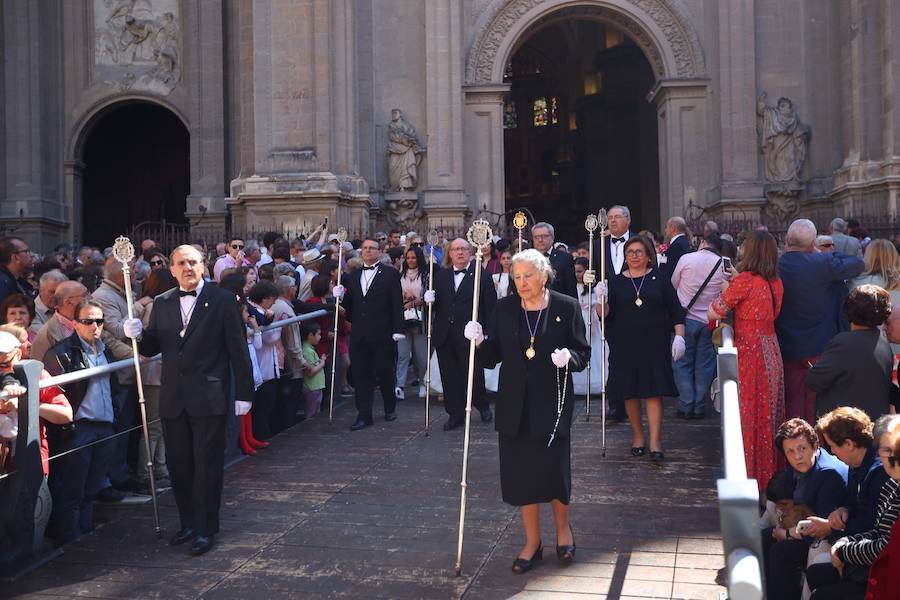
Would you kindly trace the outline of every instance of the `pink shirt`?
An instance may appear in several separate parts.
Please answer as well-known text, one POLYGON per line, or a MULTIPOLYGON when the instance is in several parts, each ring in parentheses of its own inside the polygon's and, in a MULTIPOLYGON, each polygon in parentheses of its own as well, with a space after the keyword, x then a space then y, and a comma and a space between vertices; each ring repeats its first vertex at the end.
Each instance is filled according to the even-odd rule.
MULTIPOLYGON (((676 290, 679 300, 684 308, 688 305, 713 268, 721 257, 711 251, 705 250, 701 250, 683 255, 674 269, 671 280, 673 286, 676 290)), ((725 278, 722 265, 718 265, 714 275, 687 314, 687 318, 705 323, 708 321, 707 312, 709 306, 719 293, 725 278)))
MULTIPOLYGON (((226 254, 218 258, 213 268, 213 277, 215 281, 220 282, 221 274, 224 270, 234 268, 236 267, 236 263, 233 257, 229 254, 226 254)), ((251 266, 249 262, 246 258, 243 258, 241 266, 251 266)))

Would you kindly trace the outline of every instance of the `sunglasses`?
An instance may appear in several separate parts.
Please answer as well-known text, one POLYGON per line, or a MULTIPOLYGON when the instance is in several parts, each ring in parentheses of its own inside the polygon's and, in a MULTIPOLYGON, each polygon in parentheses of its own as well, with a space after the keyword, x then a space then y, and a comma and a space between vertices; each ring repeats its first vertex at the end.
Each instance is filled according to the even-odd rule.
POLYGON ((378 242, 382 242, 386 241, 387 238, 383 237, 380 237, 376 238, 377 243, 378 242))
POLYGON ((152 260, 148 263, 152 266, 162 265, 165 263, 161 260, 152 260))
POLYGON ((239 250, 244 248, 245 247, 244 245, 236 244, 232 244, 231 247, 233 249, 239 250))
POLYGON ((824 244, 820 244, 820 247, 834 247, 834 243, 822 243, 824 244))
POLYGON ((83 325, 89 326, 95 324, 101 327, 104 323, 104 318, 97 318, 95 319, 76 319, 77 322, 83 325))

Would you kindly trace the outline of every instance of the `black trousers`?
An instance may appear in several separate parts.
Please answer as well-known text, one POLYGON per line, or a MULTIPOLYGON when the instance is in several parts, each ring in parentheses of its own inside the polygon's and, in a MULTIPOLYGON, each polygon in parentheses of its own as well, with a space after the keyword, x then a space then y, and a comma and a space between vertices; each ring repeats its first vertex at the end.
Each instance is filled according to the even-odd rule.
POLYGON ((772 527, 761 531, 765 571, 766 597, 771 599, 786 600, 799 600, 801 596, 801 588, 800 577, 807 564, 809 547, 804 541, 796 540, 775 541, 772 537, 772 527))
POLYGON ((179 512, 182 527, 190 528, 202 535, 211 535, 219 532, 219 513, 223 484, 225 444, 226 415, 193 417, 184 412, 179 417, 162 419, 164 437, 166 445, 167 463, 174 496, 179 512))
POLYGON ((270 379, 262 384, 256 391, 252 405, 251 414, 253 436, 259 440, 268 440, 273 434, 271 428, 272 414, 275 409, 278 398, 278 379, 270 379))
POLYGON ((861 581, 843 580, 836 569, 830 564, 815 564, 809 566, 806 571, 807 584, 812 592, 810 600, 863 600, 867 587, 867 579, 865 567, 848 566, 849 569, 860 569, 852 579, 861 579, 861 581))
MULTIPOLYGON (((455 419, 461 419, 465 416, 469 351, 469 339, 456 339, 451 334, 440 346, 436 348, 443 390, 444 406, 447 413, 455 419)), ((488 403, 485 397, 485 384, 483 368, 476 355, 473 383, 473 406, 480 411, 488 407, 488 403)))
POLYGON ((355 340, 351 335, 350 348, 350 357, 354 375, 355 402, 359 417, 365 419, 372 419, 373 401, 376 378, 383 398, 385 414, 396 411, 396 398, 394 392, 396 377, 396 365, 397 351, 395 342, 376 342, 368 340, 355 340))

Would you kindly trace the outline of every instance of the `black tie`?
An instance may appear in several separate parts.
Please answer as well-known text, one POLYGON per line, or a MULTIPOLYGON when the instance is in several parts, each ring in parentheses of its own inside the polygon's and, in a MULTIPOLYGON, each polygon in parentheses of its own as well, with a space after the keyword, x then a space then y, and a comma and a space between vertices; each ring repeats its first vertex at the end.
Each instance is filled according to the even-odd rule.
POLYGON ((197 296, 197 294, 196 290, 187 291, 179 289, 179 297, 190 296, 198 297, 197 296))
POLYGON ((365 270, 372 270, 376 269, 376 266, 374 265, 372 266, 363 266, 362 269, 365 270))
POLYGON ((626 241, 624 237, 614 237, 610 239, 612 243, 621 243, 626 241))
POLYGON ((463 270, 454 270, 454 275, 464 274, 466 273, 466 269, 461 269, 463 270))

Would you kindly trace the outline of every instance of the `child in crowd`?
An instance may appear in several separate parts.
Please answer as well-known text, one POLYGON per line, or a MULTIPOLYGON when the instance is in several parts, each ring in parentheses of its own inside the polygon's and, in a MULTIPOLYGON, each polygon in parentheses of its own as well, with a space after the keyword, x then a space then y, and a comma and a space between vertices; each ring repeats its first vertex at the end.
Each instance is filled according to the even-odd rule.
POLYGON ((324 370, 327 354, 317 354, 315 346, 321 341, 322 336, 320 324, 314 321, 305 323, 302 329, 302 336, 303 340, 302 349, 303 357, 308 366, 304 375, 303 392, 305 403, 305 415, 307 419, 315 415, 318 411, 321 405, 325 383, 325 375, 324 370))

